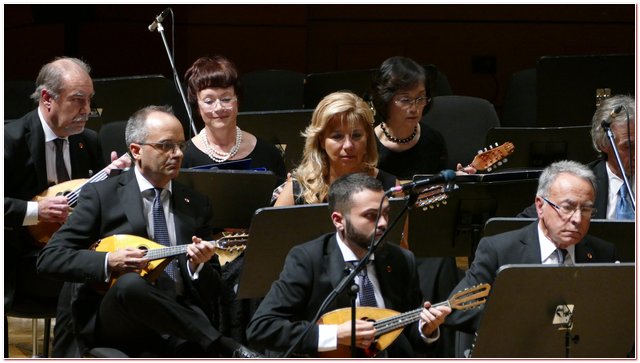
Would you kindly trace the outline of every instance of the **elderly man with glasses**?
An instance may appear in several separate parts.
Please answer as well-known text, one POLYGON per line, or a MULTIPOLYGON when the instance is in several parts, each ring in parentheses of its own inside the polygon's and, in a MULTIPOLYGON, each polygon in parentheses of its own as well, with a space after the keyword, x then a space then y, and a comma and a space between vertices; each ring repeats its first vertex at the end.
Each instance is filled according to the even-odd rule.
MULTIPOLYGON (((573 161, 559 161, 548 166, 540 176, 535 203, 538 220, 521 229, 483 238, 480 242, 475 254, 475 258, 465 276, 455 288, 454 292, 482 283, 494 283, 499 267, 509 264, 560 264, 569 265, 577 263, 600 263, 616 261, 616 247, 610 243, 587 234, 591 218, 596 212, 594 205, 596 194, 596 181, 593 172, 586 166, 573 161)), ((473 332, 477 329, 481 310, 476 309, 467 311, 456 311, 449 316, 447 323, 461 330, 473 332)))

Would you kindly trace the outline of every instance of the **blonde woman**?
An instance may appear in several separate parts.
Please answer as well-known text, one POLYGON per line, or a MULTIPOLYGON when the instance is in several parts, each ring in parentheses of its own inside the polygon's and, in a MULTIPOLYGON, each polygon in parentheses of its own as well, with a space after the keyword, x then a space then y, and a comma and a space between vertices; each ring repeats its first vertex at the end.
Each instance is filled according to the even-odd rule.
POLYGON ((326 202, 329 187, 332 182, 345 174, 363 172, 380 180, 385 190, 399 184, 396 177, 377 168, 378 156, 373 125, 373 114, 366 102, 351 92, 335 92, 325 97, 318 105, 313 113, 311 123, 302 134, 306 139, 302 161, 286 182, 274 191, 275 206, 309 204, 326 202))

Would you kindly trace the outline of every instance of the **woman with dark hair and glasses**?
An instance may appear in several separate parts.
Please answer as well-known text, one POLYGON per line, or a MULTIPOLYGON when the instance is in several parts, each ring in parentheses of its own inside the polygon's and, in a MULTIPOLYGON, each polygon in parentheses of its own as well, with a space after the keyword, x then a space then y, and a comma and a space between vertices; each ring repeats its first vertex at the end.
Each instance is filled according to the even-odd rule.
POLYGON ((215 164, 228 161, 250 158, 252 168, 264 167, 278 176, 279 183, 283 182, 286 176, 286 168, 281 154, 276 147, 239 128, 237 124, 238 104, 241 91, 238 72, 235 66, 229 59, 219 55, 211 57, 202 57, 196 60, 190 68, 186 71, 185 78, 187 85, 189 102, 196 106, 205 126, 195 137, 188 141, 184 156, 183 167, 189 167, 202 165, 215 164))
MULTIPOLYGON (((371 88, 371 100, 379 123, 375 129, 379 156, 378 167, 391 173, 402 180, 410 180, 416 174, 435 174, 446 168, 448 155, 444 138, 441 134, 421 121, 424 111, 428 106, 431 99, 430 91, 426 84, 427 78, 424 68, 414 61, 406 57, 394 56, 384 61, 376 75, 371 88)), ((467 173, 474 173, 475 169, 458 164, 458 170, 467 173)))

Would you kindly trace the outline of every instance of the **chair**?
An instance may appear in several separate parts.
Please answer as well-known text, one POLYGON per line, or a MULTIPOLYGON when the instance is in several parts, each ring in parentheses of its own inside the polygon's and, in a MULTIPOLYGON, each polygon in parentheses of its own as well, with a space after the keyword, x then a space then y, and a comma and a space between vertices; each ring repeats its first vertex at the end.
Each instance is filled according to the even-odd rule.
MULTIPOLYGON (((51 333, 51 319, 55 318, 57 309, 58 296, 62 283, 59 281, 45 279, 37 275, 35 264, 37 255, 27 254, 21 258, 18 267, 16 287, 12 304, 5 311, 5 317, 12 317, 32 319, 32 351, 33 357, 48 357, 51 333), (37 329, 38 323, 38 319, 44 319, 45 324, 44 328, 43 349, 42 354, 39 354, 37 329)), ((5 346, 8 346, 8 334, 5 337, 5 346)), ((6 330, 8 324, 4 326, 6 330)))
POLYGON ((452 90, 450 85, 448 79, 445 74, 438 70, 436 66, 432 64, 422 65, 427 75, 427 83, 429 86, 431 93, 431 97, 443 96, 452 95, 452 90))
POLYGON ((102 126, 98 134, 99 141, 101 145, 105 162, 107 164, 111 162, 111 158, 110 157, 111 151, 116 151, 119 157, 120 156, 129 150, 128 149, 125 139, 125 135, 126 121, 114 121, 106 124, 102 126))
POLYGON ((501 119, 501 127, 535 127, 537 118, 537 99, 536 76, 536 69, 532 68, 517 72, 511 75, 506 91, 501 119))
POLYGON ((500 122, 493 105, 484 99, 467 96, 439 96, 432 99, 431 106, 422 119, 426 124, 440 132, 446 141, 448 153, 448 168, 455 169, 457 163, 469 164, 478 150, 486 147, 485 142, 487 132, 491 127, 500 127, 500 122))
POLYGON ((4 84, 4 116, 5 120, 10 119, 16 119, 22 117, 23 115, 36 108, 36 105, 32 99, 30 99, 30 95, 35 91, 35 81, 17 80, 15 81, 5 81, 4 84))
POLYGON ((305 79, 304 92, 304 107, 307 109, 314 109, 317 105, 324 97, 333 92, 347 90, 362 97, 368 92, 371 86, 373 78, 377 69, 369 69, 365 70, 356 70, 315 73, 308 74, 305 79))
POLYGON ((243 112, 294 109, 301 109, 303 104, 304 80, 305 76, 303 73, 289 70, 259 70, 241 75, 240 78, 243 90, 243 95, 240 103, 240 107, 243 112))
POLYGON ((115 121, 126 120, 136 111, 143 107, 150 105, 171 105, 176 116, 183 124, 185 132, 190 128, 188 117, 184 104, 175 86, 174 82, 160 75, 145 75, 139 76, 104 78, 98 78, 94 79, 95 96, 92 100, 92 108, 98 109, 99 115, 87 125, 98 131, 100 126, 115 121))

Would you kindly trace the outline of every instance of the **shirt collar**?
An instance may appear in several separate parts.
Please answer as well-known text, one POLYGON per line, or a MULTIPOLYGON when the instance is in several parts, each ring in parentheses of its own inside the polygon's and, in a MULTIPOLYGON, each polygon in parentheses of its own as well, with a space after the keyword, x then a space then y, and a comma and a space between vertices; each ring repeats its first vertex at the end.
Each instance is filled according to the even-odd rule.
MULTIPOLYGON (((344 260, 346 262, 355 261, 359 261, 359 259, 355 254, 346 244, 342 239, 339 232, 336 233, 336 238, 344 260)), ((375 253, 370 256, 370 261, 373 261, 375 253)))
MULTIPOLYGON (((539 241, 541 256, 541 262, 546 261, 551 255, 555 253, 556 249, 558 248, 555 243, 550 240, 543 232, 539 223, 538 225, 538 231, 539 241)), ((570 256, 571 260, 575 262, 574 255, 575 245, 571 245, 566 248, 568 252, 568 256, 570 256)))
MULTIPOLYGON (((138 165, 136 165, 134 169, 134 171, 139 188, 140 192, 143 192, 147 190, 155 188, 142 174, 139 169, 138 165)), ((168 181, 170 182, 162 188, 170 191, 168 192, 172 192, 172 181, 168 181)))
MULTIPOLYGON (((59 138, 53 131, 44 119, 43 115, 39 107, 38 107, 37 111, 38 111, 39 120, 40 120, 44 133, 45 138, 45 142, 49 142, 59 138)), ((64 138, 62 139, 66 139, 68 138, 64 138)))

